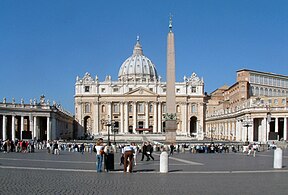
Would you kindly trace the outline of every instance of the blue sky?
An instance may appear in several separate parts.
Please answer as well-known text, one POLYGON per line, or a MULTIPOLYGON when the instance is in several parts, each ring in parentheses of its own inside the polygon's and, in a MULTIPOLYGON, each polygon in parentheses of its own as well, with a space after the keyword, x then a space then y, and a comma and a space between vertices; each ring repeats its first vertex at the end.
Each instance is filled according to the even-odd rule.
POLYGON ((288 1, 284 0, 273 1, 269 0, 147 0, 114 0, 11 0, 0 0, 0 102, 5 96, 10 103, 13 97, 19 102, 22 96, 27 104, 30 98, 39 98, 42 93, 51 101, 55 100, 70 112, 74 113, 74 87, 76 75, 83 77, 86 72, 90 72, 92 76, 97 75, 102 82, 106 75, 111 75, 113 80, 117 80, 118 71, 122 63, 131 55, 136 40, 136 36, 139 35, 145 55, 154 62, 159 73, 165 81, 166 69, 166 41, 168 29, 169 13, 173 13, 173 30, 175 34, 176 54, 176 81, 182 81, 184 75, 189 76, 194 72, 205 80, 205 89, 208 93, 225 84, 232 85, 236 79, 236 71, 243 68, 288 75, 288 1))

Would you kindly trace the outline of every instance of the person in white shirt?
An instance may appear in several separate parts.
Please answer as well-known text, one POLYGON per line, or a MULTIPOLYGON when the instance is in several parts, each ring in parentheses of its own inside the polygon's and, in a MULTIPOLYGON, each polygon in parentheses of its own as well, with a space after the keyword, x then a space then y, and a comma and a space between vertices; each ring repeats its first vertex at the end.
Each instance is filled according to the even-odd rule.
POLYGON ((103 151, 104 149, 104 147, 100 141, 101 140, 98 140, 95 147, 96 151, 96 164, 97 172, 102 172, 103 154, 105 152, 103 151))
POLYGON ((132 173, 133 159, 134 150, 132 146, 130 145, 126 145, 128 146, 125 146, 123 150, 124 152, 124 172, 127 172, 128 160, 129 162, 129 172, 132 173))
POLYGON ((134 165, 138 164, 137 163, 137 151, 138 153, 137 147, 134 141, 133 143, 132 141, 131 145, 134 151, 133 155, 134 165))

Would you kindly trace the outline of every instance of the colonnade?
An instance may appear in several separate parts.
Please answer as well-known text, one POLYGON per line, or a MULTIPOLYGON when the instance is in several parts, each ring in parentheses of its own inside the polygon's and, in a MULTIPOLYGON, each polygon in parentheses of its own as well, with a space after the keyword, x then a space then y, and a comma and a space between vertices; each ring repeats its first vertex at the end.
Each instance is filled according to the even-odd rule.
POLYGON ((34 139, 32 138, 40 139, 44 136, 40 134, 46 133, 46 137, 43 138, 47 140, 52 140, 51 122, 52 124, 53 122, 52 126, 56 126, 56 119, 51 121, 49 116, 45 116, 25 115, 11 115, 3 114, 1 118, 2 118, 2 131, 1 135, 2 135, 1 139, 3 140, 10 139, 14 141, 15 141, 16 138, 21 140, 24 139, 34 139), (40 123, 41 122, 39 121, 44 119, 42 118, 46 118, 46 125, 43 125, 43 121, 40 123), (24 134, 24 132, 29 132, 27 136, 22 134, 24 134), (11 116, 11 121, 7 119, 11 116), (24 123, 25 118, 26 120, 26 126, 24 123), (19 132, 16 136, 16 131, 19 132))
POLYGON ((244 141, 254 142, 252 141, 266 142, 269 140, 279 139, 283 138, 284 140, 288 140, 288 132, 287 123, 288 117, 286 116, 280 117, 282 116, 273 116, 271 122, 265 117, 262 118, 260 117, 251 118, 247 126, 247 121, 239 120, 235 118, 231 119, 208 121, 206 124, 206 137, 214 139, 222 140, 237 141, 241 141, 246 142, 244 141), (272 138, 271 134, 275 133, 276 138, 272 138), (283 124, 279 125, 279 121, 283 119, 283 124))

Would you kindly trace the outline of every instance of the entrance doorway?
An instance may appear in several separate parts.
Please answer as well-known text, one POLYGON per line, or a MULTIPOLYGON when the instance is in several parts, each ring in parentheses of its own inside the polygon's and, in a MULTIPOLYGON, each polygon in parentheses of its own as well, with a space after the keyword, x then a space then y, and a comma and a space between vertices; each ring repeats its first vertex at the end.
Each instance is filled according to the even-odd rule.
POLYGON ((197 117, 194 116, 190 118, 190 131, 189 132, 191 136, 194 136, 197 132, 197 117))

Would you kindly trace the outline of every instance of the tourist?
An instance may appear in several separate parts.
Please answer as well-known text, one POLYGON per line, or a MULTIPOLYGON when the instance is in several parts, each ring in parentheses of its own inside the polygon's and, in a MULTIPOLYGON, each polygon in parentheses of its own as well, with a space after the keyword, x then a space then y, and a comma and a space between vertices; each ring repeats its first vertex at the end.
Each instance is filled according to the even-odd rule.
POLYGON ((107 172, 114 170, 114 150, 112 146, 111 147, 111 142, 108 142, 108 144, 104 146, 104 168, 106 171, 107 172))
POLYGON ((142 155, 141 161, 145 160, 144 159, 144 155, 145 156, 147 157, 147 161, 149 161, 150 160, 148 155, 147 154, 147 142, 144 142, 142 146, 142 151, 141 149, 142 155))
MULTIPOLYGON (((173 156, 174 151, 174 147, 175 148, 173 143, 171 143, 170 146, 170 152, 169 156, 173 156)), ((178 150, 179 152, 179 144, 178 147, 177 151, 179 154, 178 150)))
POLYGON ((137 158, 138 148, 135 143, 136 142, 132 142, 131 145, 134 151, 133 155, 134 165, 138 164, 137 163, 137 158))
POLYGON ((58 141, 55 141, 53 146, 54 150, 54 154, 57 155, 59 155, 60 154, 59 145, 58 141))
POLYGON ((153 148, 150 142, 148 142, 147 148, 147 152, 146 152, 148 157, 147 161, 151 160, 149 159, 151 158, 154 162, 154 157, 152 156, 153 150, 153 148))
POLYGON ((126 145, 128 146, 125 146, 123 150, 124 150, 124 172, 127 172, 128 163, 129 161, 129 166, 128 170, 131 174, 132 173, 133 161, 133 155, 134 151, 132 146, 130 145, 126 145))
POLYGON ((257 149, 258 151, 258 147, 255 142, 252 147, 253 153, 253 157, 257 156, 256 155, 257 149))
POLYGON ((80 150, 82 155, 84 154, 85 146, 83 142, 80 146, 80 150))
POLYGON ((102 172, 102 168, 103 156, 104 151, 103 150, 104 148, 102 143, 100 139, 99 139, 96 144, 95 148, 96 152, 96 164, 97 172, 102 172))

